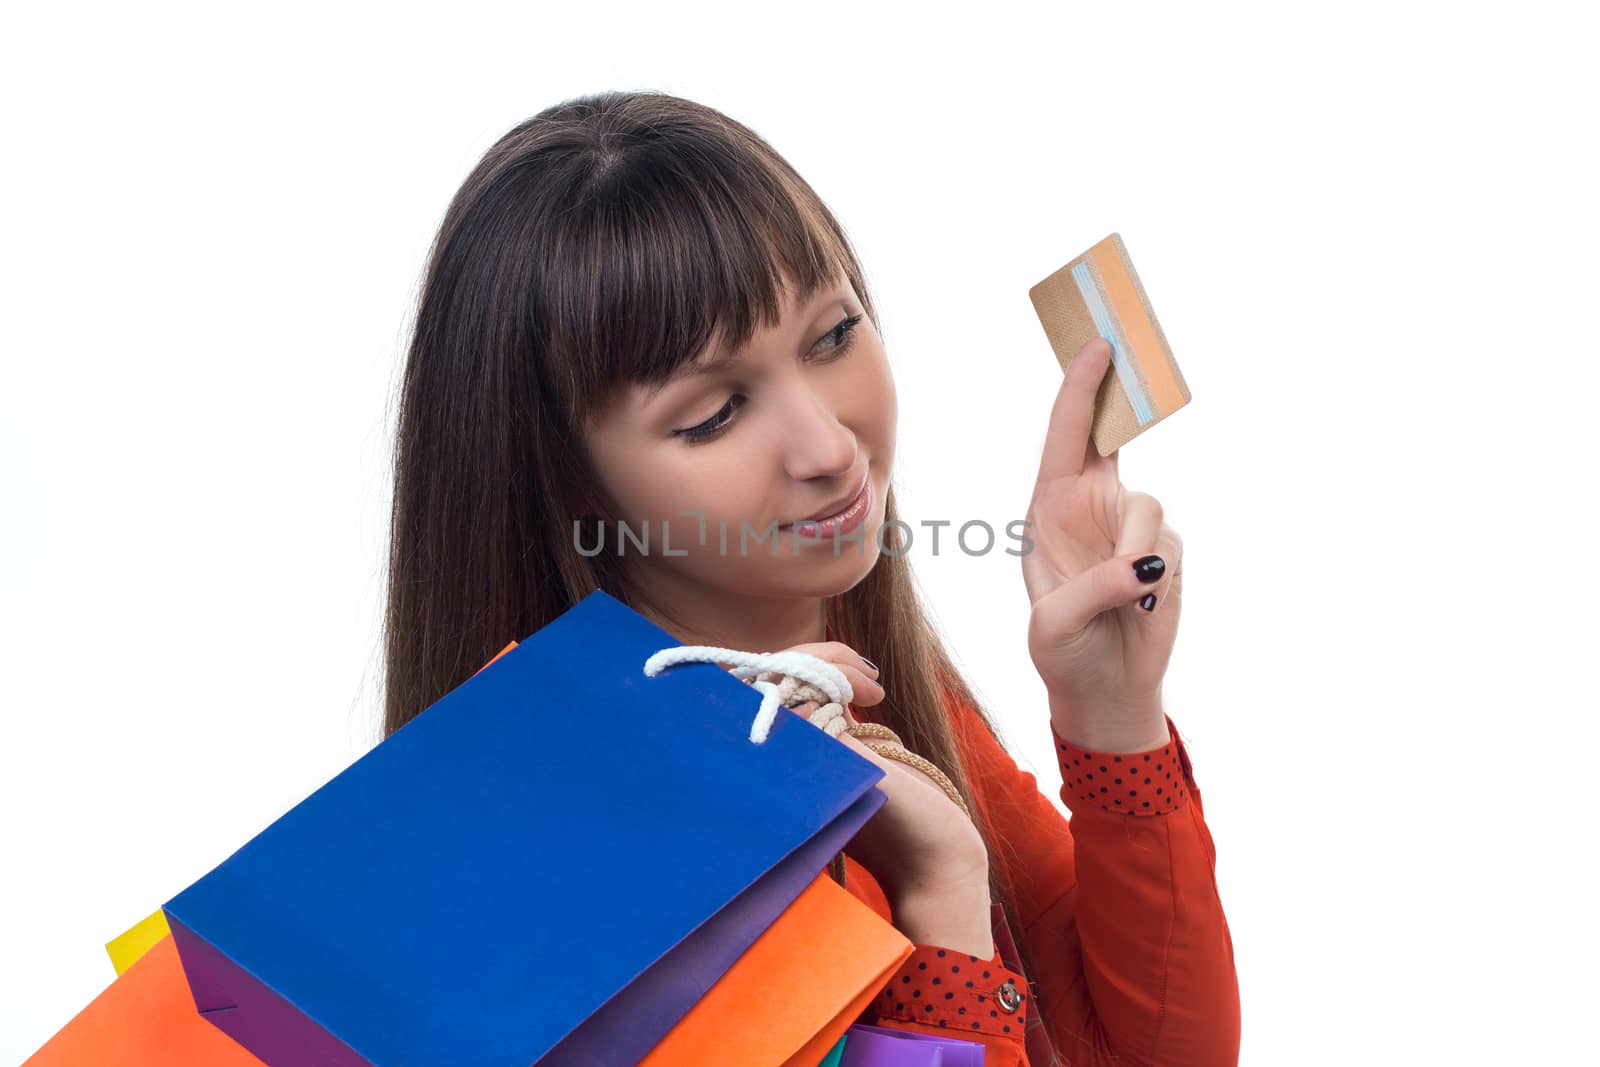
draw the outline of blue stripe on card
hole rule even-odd
[[[1113,348],[1113,365],[1138,422],[1142,426],[1151,421],[1153,414],[1148,400],[1125,350],[1126,345],[1119,322],[1104,300],[1095,282],[1089,264],[1085,262],[1074,266],[1072,273],[1099,334],[1110,342]]]

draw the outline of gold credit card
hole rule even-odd
[[[1029,289],[1029,295],[1050,343],[1064,371],[1083,346],[1096,337],[1106,338],[1113,346],[1112,365],[1096,396],[1092,435],[1097,451],[1104,457],[1188,403],[1191,396],[1119,233],[1113,233]]]

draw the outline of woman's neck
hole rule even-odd
[[[667,580],[633,586],[635,601],[628,606],[674,636],[682,644],[735,648],[742,651],[771,652],[825,640],[825,601],[821,598],[771,598],[750,596]]]

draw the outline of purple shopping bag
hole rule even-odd
[[[839,1067],[983,1067],[985,1049],[981,1043],[955,1038],[860,1024],[854,1024],[846,1032]]]

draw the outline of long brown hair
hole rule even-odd
[[[383,737],[387,737],[476,671],[508,642],[536,631],[598,588],[629,604],[625,579],[604,554],[581,555],[570,535],[594,475],[581,443],[583,423],[621,382],[658,383],[717,338],[734,348],[747,344],[760,322],[777,325],[783,285],[797,286],[801,300],[845,275],[876,327],[878,318],[853,248],[839,224],[808,184],[756,133],[714,109],[672,95],[650,91],[602,93],[565,100],[516,125],[488,150],[451,201],[432,247],[400,389],[384,650],[386,674]],[[999,848],[961,763],[942,691],[967,704],[992,735],[995,727],[955,665],[922,606],[898,526],[886,526],[885,549],[865,579],[827,603],[827,619],[837,638],[880,664],[886,697],[872,715],[898,733],[908,747],[944,769],[968,802],[991,853],[991,894],[1021,937],[993,857]],[[885,524],[898,516],[892,487],[885,500]]]

